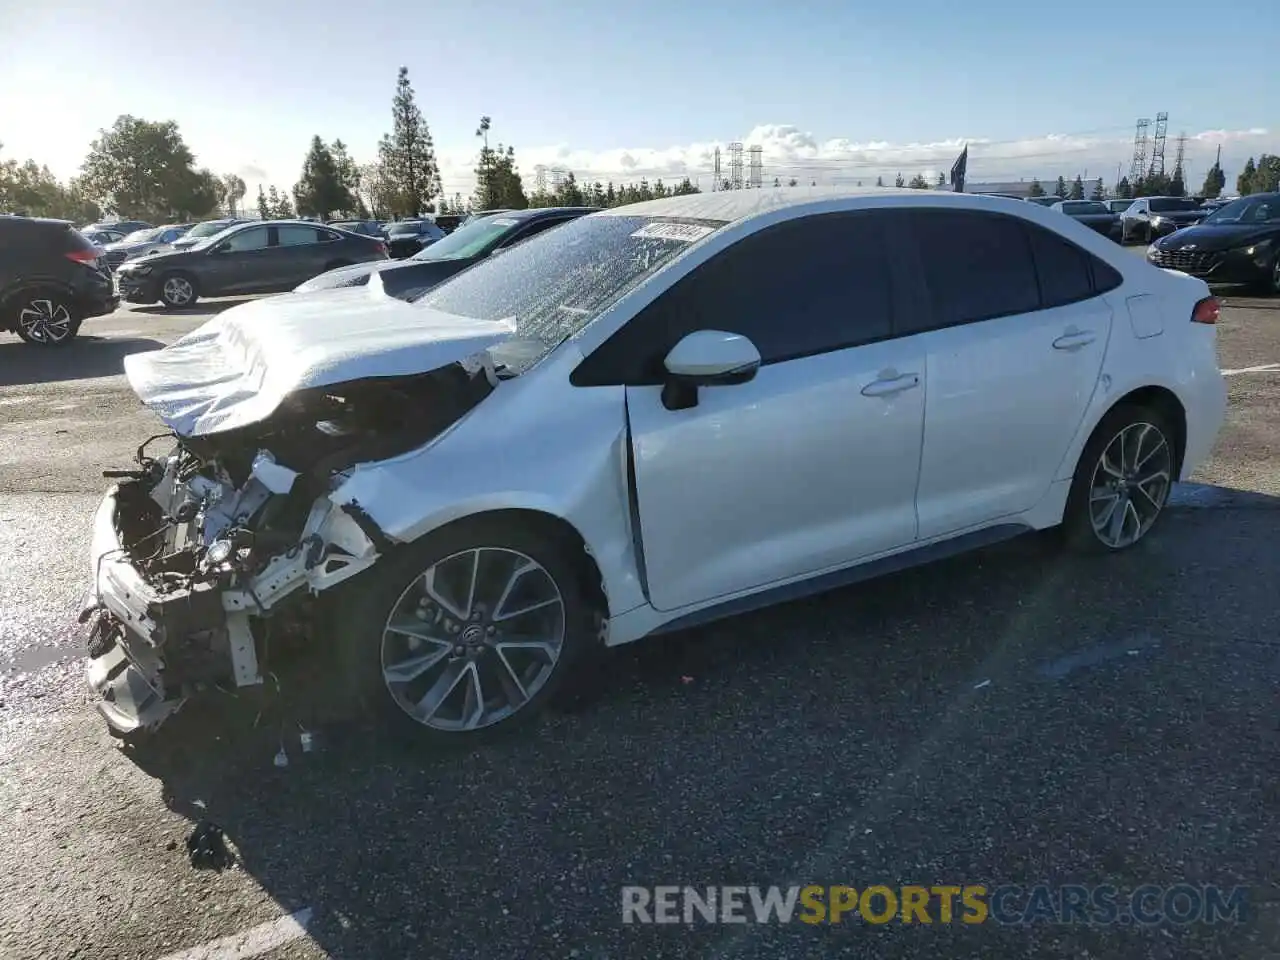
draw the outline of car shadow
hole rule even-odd
[[[159,349],[166,345],[162,342],[147,338],[112,338],[81,334],[66,346],[53,348],[36,347],[16,339],[0,343],[0,387],[69,381],[113,376],[123,373],[123,357],[135,353]]]
[[[682,808],[707,764],[739,770],[744,789],[790,790],[771,776],[829,752],[824,768],[837,769],[844,739],[872,729],[886,758],[916,750],[922,718],[946,708],[950,690],[989,676],[999,685],[1036,657],[1071,647],[1100,623],[1071,623],[1085,594],[1102,610],[1139,582],[1168,582],[1184,560],[1159,539],[1101,563],[1062,552],[1051,535],[1032,535],[949,560],[603,653],[540,725],[467,753],[391,740],[366,729],[334,724],[287,694],[288,678],[262,701],[227,697],[180,711],[151,747],[127,751],[137,765],[160,781],[166,806],[193,822],[208,818],[226,830],[242,868],[287,912],[317,908],[307,933],[329,956],[410,955],[420,948],[416,917],[431,917],[444,937],[460,904],[471,904],[486,918],[472,935],[492,945],[539,942],[520,956],[557,955],[560,921],[538,928],[578,894],[587,911],[616,896],[610,883],[658,850],[703,863],[718,856],[716,821],[725,811]],[[651,783],[667,783],[657,811],[633,809],[633,790]],[[1280,499],[1228,490],[1219,493],[1238,505],[1280,508]],[[512,857],[545,859],[512,880],[503,867]],[[315,750],[303,749],[304,733],[315,736]],[[579,913],[567,930],[590,923]],[[524,885],[540,875],[546,887]]]
[[[167,315],[178,316],[201,315],[209,316],[216,315],[228,309],[262,298],[261,296],[243,296],[208,300],[199,300],[189,307],[172,309],[159,304],[140,305],[132,304],[128,308],[130,312],[151,315]]]

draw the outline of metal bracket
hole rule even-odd
[[[234,678],[237,686],[249,686],[263,683],[259,669],[254,638],[249,623],[249,615],[245,612],[227,612],[226,621]]]

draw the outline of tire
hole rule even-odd
[[[1072,482],[1062,527],[1066,545],[1082,553],[1112,553],[1128,549],[1145,539],[1162,515],[1174,482],[1177,459],[1175,436],[1166,416],[1156,409],[1127,403],[1110,411],[1098,425],[1081,455]],[[1115,509],[1121,509],[1123,520],[1115,520]],[[1124,462],[1119,461],[1123,449]]]
[[[1257,283],[1256,288],[1259,295],[1276,297],[1280,297],[1280,252],[1273,259],[1266,278]]]
[[[335,618],[337,665],[345,686],[343,707],[396,736],[438,746],[468,747],[529,725],[599,642],[598,611],[584,593],[583,580],[573,561],[573,547],[554,532],[526,522],[491,517],[462,522],[425,537],[385,557],[371,572],[350,582]],[[462,607],[462,582],[479,568],[471,619],[462,619],[432,596]],[[428,691],[442,693],[431,718],[411,716],[411,703],[425,703]],[[510,638],[518,631],[523,638],[548,637],[550,647],[558,634],[557,656]],[[424,643],[386,626],[392,621],[436,638]],[[536,566],[509,580],[512,570],[530,564]],[[429,570],[436,585],[430,596],[425,586]],[[421,660],[412,670],[405,665],[415,655]],[[387,667],[401,666],[400,674],[388,676]],[[483,695],[473,695],[477,682]]]
[[[64,347],[75,339],[82,322],[79,309],[71,298],[57,290],[34,289],[17,294],[8,300],[5,309],[9,315],[9,325],[25,343],[46,348]]]
[[[188,308],[197,302],[199,295],[198,287],[195,279],[189,274],[182,272],[171,272],[162,276],[158,284],[158,291],[161,304],[169,310]]]

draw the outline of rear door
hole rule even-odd
[[[273,234],[272,245],[267,255],[270,265],[265,274],[264,292],[287,291],[323,272],[327,264],[339,255],[335,245],[341,241],[335,239],[326,241],[325,237],[338,236],[330,231],[304,225],[283,224],[271,228]]]
[[[1095,391],[1112,324],[1112,310],[1095,285],[1091,255],[1053,231],[1013,216],[966,210],[915,211],[911,224],[925,299],[913,320],[920,333],[913,338],[927,357],[924,439],[917,503],[921,539],[953,533],[1031,508],[1047,493]]]

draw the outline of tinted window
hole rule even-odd
[[[933,326],[946,326],[1032,311],[1039,309],[1039,289],[1030,247],[1020,219],[976,212],[933,210],[914,213],[912,223],[931,304]]]
[[[641,312],[594,353],[574,383],[655,383],[661,381],[663,357],[685,335],[698,329],[715,329],[744,334],[757,346],[765,363],[778,362],[886,338],[892,331],[891,284],[884,213],[817,215],[775,226],[743,239],[693,271]]]
[[[321,234],[316,228],[294,225],[283,225],[276,228],[278,237],[277,244],[281,246],[290,246],[309,245],[319,242]]]
[[[239,252],[263,249],[268,246],[268,227],[253,227],[234,234],[229,237],[225,241],[229,250]]]
[[[1041,306],[1052,307],[1087,299],[1094,294],[1090,269],[1090,255],[1068,241],[1049,231],[1028,223],[1026,227],[1030,239],[1041,293]]]
[[[523,241],[554,227],[559,226],[568,221],[564,218],[548,218],[535,223],[527,228],[511,239],[504,242],[503,246],[510,246]]]
[[[1152,212],[1193,212],[1199,210],[1199,206],[1193,199],[1185,198],[1153,198],[1148,201],[1149,207]]]

